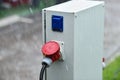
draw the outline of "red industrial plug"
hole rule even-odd
[[[43,55],[46,57],[50,58],[52,61],[53,62],[58,60],[59,58],[60,60],[60,47],[58,43],[54,41],[51,41],[47,42],[47,43],[43,45],[42,50]]]
[[[50,42],[46,42],[42,47],[42,52],[45,57],[44,58],[42,61],[42,68],[40,74],[39,80],[43,80],[43,76],[44,72],[46,69],[48,67],[54,62],[60,59],[61,57],[60,51],[61,53],[60,48],[60,46],[58,42],[54,41],[48,41]]]

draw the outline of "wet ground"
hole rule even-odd
[[[105,2],[105,31],[104,46],[104,54],[105,58],[109,59],[108,60],[113,57],[114,57],[117,52],[118,56],[120,53],[120,0],[104,0]]]
[[[41,16],[40,12],[35,14],[28,17],[34,20],[34,23],[28,24],[20,22],[16,23],[6,27],[0,28],[0,80],[38,80],[39,75],[39,71],[41,67],[41,62],[42,56],[40,53],[40,49],[42,42],[42,31]],[[105,20],[105,30],[104,49],[104,54],[105,58],[108,58],[108,60],[116,54],[114,53],[119,53],[120,49],[120,18],[119,20],[120,14],[120,4],[119,6],[120,1],[116,0],[106,0],[106,4],[105,6],[106,10],[105,15],[106,13]]]
[[[11,25],[0,29],[0,80],[38,80],[39,72],[39,71],[41,67],[41,61],[42,57],[40,53],[40,49],[42,40],[41,18],[41,14],[39,13],[38,13],[34,15],[36,16],[30,16],[29,18],[33,19],[34,21],[34,23],[33,24],[19,23],[13,24]]]

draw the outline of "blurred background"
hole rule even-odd
[[[51,6],[57,4],[62,3],[69,0],[0,0],[0,80],[38,80],[39,76],[39,72],[41,68],[41,63],[42,55],[40,54],[40,50],[42,43],[42,24],[41,11],[43,8]],[[119,58],[120,52],[120,1],[118,0],[104,0],[105,2],[105,21],[104,40],[104,53],[102,53],[105,59],[106,66],[104,70],[103,71],[103,80],[120,80],[120,56]]]

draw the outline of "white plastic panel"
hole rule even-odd
[[[73,80],[73,60],[74,62],[73,58],[74,54],[73,56],[74,51],[73,53],[74,48],[73,45],[74,42],[73,39],[74,41],[73,37],[74,33],[73,32],[74,26],[73,28],[74,24],[73,26],[74,22],[74,17],[73,17],[74,15],[73,14],[65,13],[54,12],[50,11],[46,11],[46,41],[54,40],[58,41],[62,41],[64,42],[64,46],[65,60],[64,62],[59,61],[52,64],[50,68],[47,71],[47,79],[50,80]],[[64,16],[64,31],[62,32],[56,32],[52,31],[51,24],[51,19],[52,15],[57,15]],[[69,76],[69,77],[66,76],[70,75]]]
[[[75,19],[74,36],[74,80],[102,80],[102,61],[103,47],[104,41],[103,43],[104,30],[103,32],[104,24],[104,6],[100,5],[99,5],[97,6],[96,6],[92,8],[90,8],[81,12],[76,13],[75,16],[76,16]]]
[[[69,1],[58,5],[47,8],[47,10],[61,12],[74,13],[84,10],[85,10],[92,7],[93,7],[104,3],[101,1],[93,1],[79,0],[72,0],[74,1]]]

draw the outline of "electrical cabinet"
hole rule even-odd
[[[85,1],[78,0],[74,1],[70,1],[57,5],[47,8],[46,8],[42,10],[43,28],[43,39],[44,43],[52,40],[64,42],[63,47],[64,45],[64,50],[63,48],[64,54],[64,61],[58,61],[54,63],[47,69],[45,77],[46,77],[46,80],[102,80],[102,62],[103,46],[104,26],[104,2],[100,1]]]

